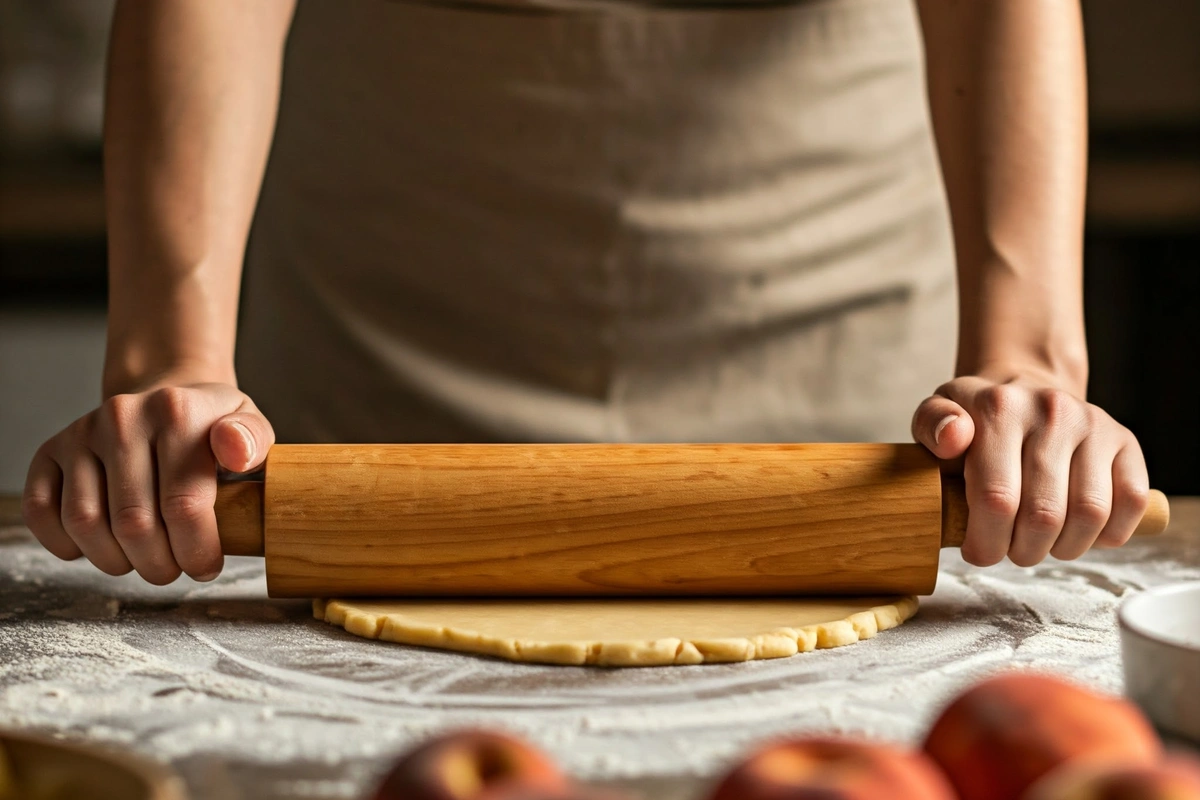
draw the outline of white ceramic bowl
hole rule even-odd
[[[1155,724],[1165,731],[1200,742],[1200,581],[1155,588],[1132,597],[1121,605],[1119,617],[1127,695],[1141,707]]]
[[[109,800],[186,800],[187,795],[180,778],[168,768],[135,755],[115,751],[105,747],[58,741],[47,737],[0,729],[0,755],[8,759],[16,784],[14,793],[0,786],[0,796],[16,798],[45,797],[78,798],[105,798]]]

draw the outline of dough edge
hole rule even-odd
[[[874,637],[878,632],[894,628],[914,616],[920,604],[916,596],[905,596],[892,602],[854,613],[845,618],[796,628],[781,628],[755,636],[686,641],[677,638],[600,642],[575,641],[549,642],[500,638],[467,630],[412,621],[399,616],[378,615],[353,608],[353,601],[313,599],[313,617],[339,627],[354,635],[402,644],[487,655],[513,661],[568,666],[626,667],[713,664],[788,657],[802,652],[843,646]]]

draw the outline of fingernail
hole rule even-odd
[[[959,417],[956,415],[949,415],[942,419],[935,428],[933,434],[935,445],[940,444],[940,436],[944,429]]]
[[[220,572],[218,570],[213,572],[198,576],[194,579],[198,582],[206,583],[215,580],[219,576]]]
[[[254,439],[247,427],[239,422],[235,421],[231,424],[238,430],[246,445],[247,459],[247,464],[253,464],[256,456],[256,444]]]

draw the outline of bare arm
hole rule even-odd
[[[109,327],[102,404],[47,441],[33,456],[22,504],[26,523],[47,549],[62,559],[86,557],[105,573],[120,575],[134,569],[151,583],[170,583],[183,572],[197,579],[212,579],[221,569],[222,558],[214,510],[218,465],[240,472],[261,464],[275,438],[270,425],[251,400],[236,388],[233,358],[241,263],[275,120],[283,47],[295,0],[122,0],[116,8],[110,53],[104,153],[109,243]]]
[[[1082,309],[1082,242],[1087,140],[1084,50],[1078,0],[919,0],[925,34],[930,105],[953,219],[960,284],[960,319],[959,374],[974,374],[989,368],[1035,367],[1059,377],[1082,396],[1086,384],[1087,362]]]
[[[970,513],[964,556],[978,565],[992,564],[1007,555],[1016,563],[1029,566],[1045,557],[1076,558],[1095,544],[1114,546],[1127,540],[1145,507],[1148,482],[1141,450],[1131,433],[1084,399],[1088,372],[1082,296],[1082,255],[1087,135],[1084,48],[1079,0],[918,0],[925,40],[930,107],[951,210],[959,275],[960,331],[956,376],[921,405],[914,417],[914,436],[942,459],[963,457]]]
[[[110,272],[110,325],[104,384],[106,396],[144,386],[165,374],[184,374],[232,384],[235,325],[242,258],[275,122],[284,43],[295,0],[123,0],[116,9],[111,43],[104,148]]]

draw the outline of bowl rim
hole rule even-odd
[[[143,783],[149,791],[148,800],[185,800],[189,797],[186,787],[178,773],[169,765],[136,752],[126,750],[107,744],[98,744],[67,734],[61,738],[52,732],[40,730],[30,731],[0,726],[0,748],[7,743],[22,743],[81,755],[106,761],[130,773]]]
[[[1117,614],[1120,629],[1160,646],[1196,657],[1200,657],[1200,646],[1188,646],[1175,639],[1168,638],[1130,620],[1131,607],[1178,594],[1196,593],[1200,600],[1200,581],[1194,580],[1163,585],[1142,591],[1121,603]]]

